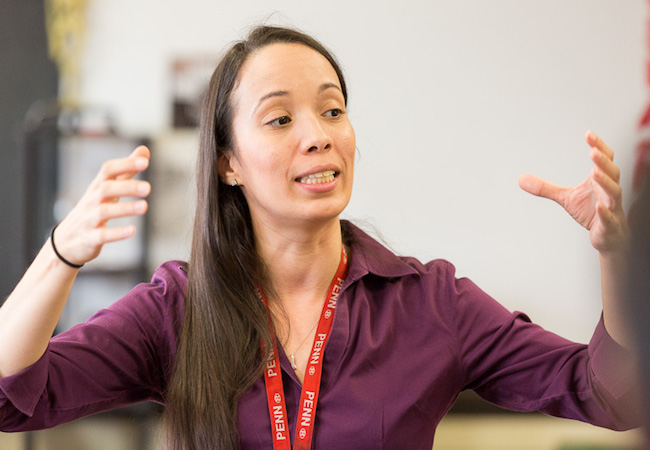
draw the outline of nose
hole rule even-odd
[[[314,114],[305,118],[302,129],[302,142],[301,147],[304,153],[321,152],[330,150],[332,146],[332,139],[327,129],[326,125],[322,122],[322,118]]]

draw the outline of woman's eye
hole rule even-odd
[[[326,111],[324,115],[328,117],[337,117],[341,115],[343,110],[336,108],[334,109],[333,109]]]
[[[279,126],[285,125],[291,122],[291,119],[287,116],[281,116],[269,122],[268,121],[268,125]]]

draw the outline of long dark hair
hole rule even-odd
[[[240,397],[262,374],[266,354],[261,356],[260,345],[264,341],[264,348],[272,349],[267,310],[256,294],[256,283],[260,283],[264,289],[272,289],[263,264],[256,250],[249,209],[240,188],[225,185],[219,178],[218,161],[223,152],[233,149],[231,93],[235,87],[242,65],[253,52],[273,43],[297,43],[310,47],[325,57],[337,73],[346,104],[347,90],[340,67],[325,47],[313,38],[296,30],[270,26],[261,26],[252,30],[245,40],[237,42],[225,53],[213,74],[204,98],[200,127],[200,146],[197,164],[197,203],[188,273],[188,286],[185,298],[185,316],[173,372],[167,389],[165,421],[170,449],[228,449],[240,447],[237,426],[237,404]]]

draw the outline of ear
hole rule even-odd
[[[218,170],[221,181],[225,184],[230,185],[235,180],[237,184],[241,184],[241,180],[238,176],[237,171],[233,168],[238,166],[234,153],[230,150],[220,152],[218,159]]]

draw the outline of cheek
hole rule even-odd
[[[355,135],[354,130],[350,125],[340,136],[339,140],[342,151],[346,158],[352,158],[353,161],[356,149],[356,139]]]
[[[238,140],[237,145],[237,164],[240,171],[246,178],[253,177],[257,179],[263,177],[267,177],[269,174],[274,172],[277,165],[277,156],[270,145],[262,139],[257,138],[249,133],[248,138]]]
[[[256,151],[249,153],[244,166],[246,177],[249,181],[249,184],[253,184],[263,191],[271,191],[281,186],[281,182],[287,178],[287,172],[288,162],[285,160],[286,156],[281,152],[274,151],[267,146],[256,148]]]

